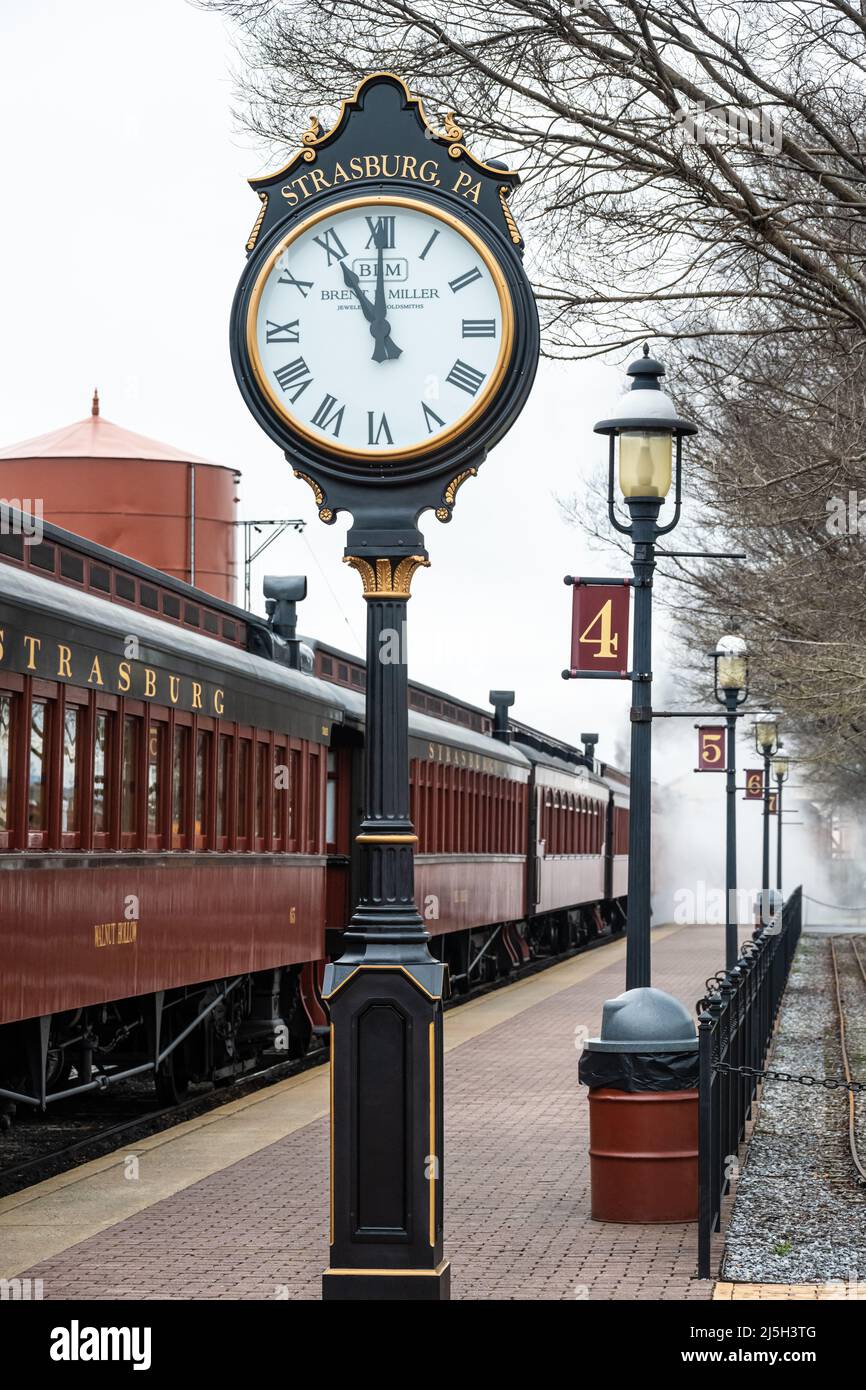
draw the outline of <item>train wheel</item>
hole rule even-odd
[[[49,1048],[46,1059],[46,1092],[56,1092],[64,1089],[69,1079],[72,1067],[71,1049],[66,1048]]]
[[[166,1107],[176,1105],[186,1097],[189,1085],[189,1077],[183,1055],[183,1044],[168,1055],[158,1067],[155,1078],[155,1088],[158,1101]]]

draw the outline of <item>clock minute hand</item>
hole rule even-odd
[[[378,250],[377,271],[377,279],[374,304],[375,315],[370,325],[370,331],[376,342],[372,356],[374,361],[382,362],[388,359],[397,359],[401,354],[401,349],[392,341],[390,326],[387,320],[387,311],[385,297],[383,265],[383,244],[384,232],[380,231],[376,238]]]

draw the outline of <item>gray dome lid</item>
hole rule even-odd
[[[600,1038],[587,1040],[587,1050],[629,1053],[678,1052],[695,1051],[698,1045],[695,1023],[686,1006],[668,993],[652,987],[642,987],[629,990],[604,1003]]]

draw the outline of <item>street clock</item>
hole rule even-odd
[[[429,506],[443,522],[450,519],[457,490],[516,419],[531,387],[538,358],[538,327],[534,301],[522,264],[522,240],[507,203],[517,175],[471,156],[450,117],[441,131],[431,126],[401,80],[390,74],[376,74],[363,82],[328,133],[313,122],[297,155],[278,173],[252,182],[263,203],[232,310],[232,359],[242,393],[253,414],[315,493],[321,519],[331,523],[342,508],[354,514],[387,511],[413,521]]]

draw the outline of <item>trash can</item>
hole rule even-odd
[[[698,1216],[698,1040],[694,1020],[681,1002],[662,991],[647,987],[629,990],[604,1004],[600,1037],[588,1040],[579,1063],[579,1080],[589,1088],[591,1198],[591,1219],[619,1223],[671,1223],[696,1221]]]

